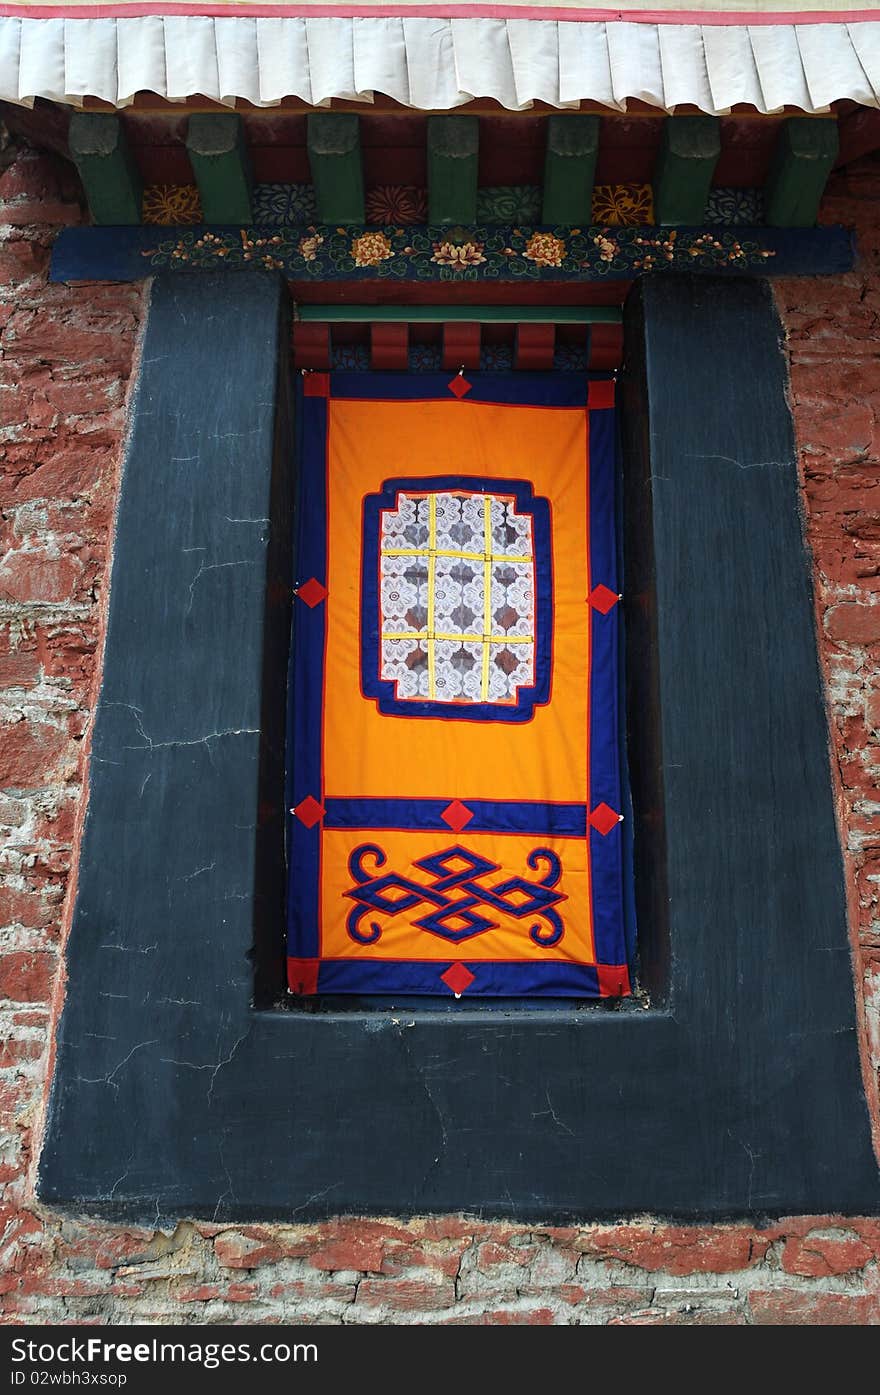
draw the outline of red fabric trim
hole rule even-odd
[[[312,372],[305,375],[303,386],[303,393],[305,397],[330,397],[330,381],[328,373]]]
[[[288,984],[290,991],[299,996],[310,996],[317,993],[318,985],[318,977],[320,961],[316,958],[297,958],[289,957],[287,961],[287,968]]]
[[[606,380],[591,380],[588,385],[588,410],[596,410],[614,407],[615,398],[615,383],[613,379]]]
[[[617,997],[628,996],[631,990],[629,980],[628,969],[626,965],[596,965],[600,997]]]
[[[733,12],[681,10],[672,11],[644,10],[624,11],[611,8],[573,8],[494,4],[449,4],[383,5],[381,10],[362,4],[273,4],[265,3],[217,5],[208,2],[191,5],[159,0],[140,0],[128,5],[96,4],[73,8],[66,5],[25,5],[0,2],[0,17],[85,19],[184,15],[218,17],[329,17],[374,18],[400,17],[528,19],[573,22],[618,22],[666,25],[758,26],[874,22],[880,21],[880,8],[867,9],[804,11],[751,11]]]

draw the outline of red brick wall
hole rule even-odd
[[[0,392],[0,785],[0,837],[5,865],[0,914],[0,1211],[0,1300],[7,1322],[230,1321],[588,1323],[860,1323],[880,1321],[880,1218],[801,1217],[767,1225],[673,1226],[651,1221],[550,1229],[477,1222],[463,1218],[339,1220],[320,1225],[222,1226],[183,1222],[170,1234],[62,1218],[34,1201],[30,1174],[48,1070],[53,995],[59,996],[60,954],[72,897],[71,859],[83,803],[84,759],[97,685],[106,576],[124,425],[124,406],[144,303],[140,286],[49,287],[44,279],[54,224],[79,219],[74,187],[59,164],[25,155],[0,178],[0,317],[7,357]],[[877,728],[880,715],[880,427],[880,345],[875,328],[880,302],[878,203],[880,179],[866,170],[839,184],[826,213],[859,225],[863,260],[850,278],[784,283],[777,293],[790,335],[793,398],[804,473],[807,526],[816,557],[817,607],[832,715],[840,816],[851,886],[861,1014],[874,1058],[866,1071],[874,1101],[880,1052],[880,845]]]

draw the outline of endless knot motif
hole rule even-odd
[[[411,922],[416,926],[455,944],[497,927],[498,921],[481,912],[487,910],[518,920],[537,915],[538,920],[528,928],[533,943],[546,948],[558,943],[565,929],[554,906],[567,898],[554,889],[563,873],[559,856],[547,848],[534,848],[528,855],[527,864],[533,872],[543,865],[548,869],[534,882],[514,875],[490,886],[483,879],[502,870],[500,865],[456,845],[411,864],[432,877],[428,884],[391,872],[376,877],[364,868],[365,859],[371,859],[378,870],[388,861],[385,852],[376,844],[362,844],[351,853],[348,865],[354,886],[343,894],[357,903],[348,914],[346,925],[348,935],[360,945],[374,944],[382,935],[382,926],[375,920],[361,924],[371,912],[391,918],[426,904],[429,910]]]

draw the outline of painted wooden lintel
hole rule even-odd
[[[395,303],[403,299],[397,287],[418,286],[423,299],[439,301],[466,287],[478,299],[481,284],[494,295],[506,286],[510,300],[526,300],[520,290],[544,288],[549,299],[554,285],[591,284],[604,290],[649,272],[679,271],[767,276],[832,275],[850,271],[854,264],[854,239],[851,230],[838,226],[804,229],[691,227],[667,231],[653,227],[561,229],[499,227],[456,230],[455,258],[449,255],[446,230],[436,225],[381,232],[320,227],[77,227],[63,229],[54,244],[50,274],[53,281],[90,280],[132,281],[161,272],[265,270],[318,287],[323,283],[373,286]]]
[[[127,142],[123,124],[117,114],[76,111],[71,118],[68,136],[69,151],[81,178],[93,220],[96,224],[113,225],[136,225],[141,223],[142,182]]]
[[[248,224],[252,221],[251,198],[253,179],[242,119],[237,112],[223,113],[197,113],[190,117],[187,127],[186,148],[197,181],[203,217],[208,225]]]

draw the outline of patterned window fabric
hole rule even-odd
[[[300,379],[296,589],[289,740],[289,986],[297,994],[598,997],[630,992],[624,888],[618,685],[618,630],[613,383],[568,374],[397,375],[333,372]]]

